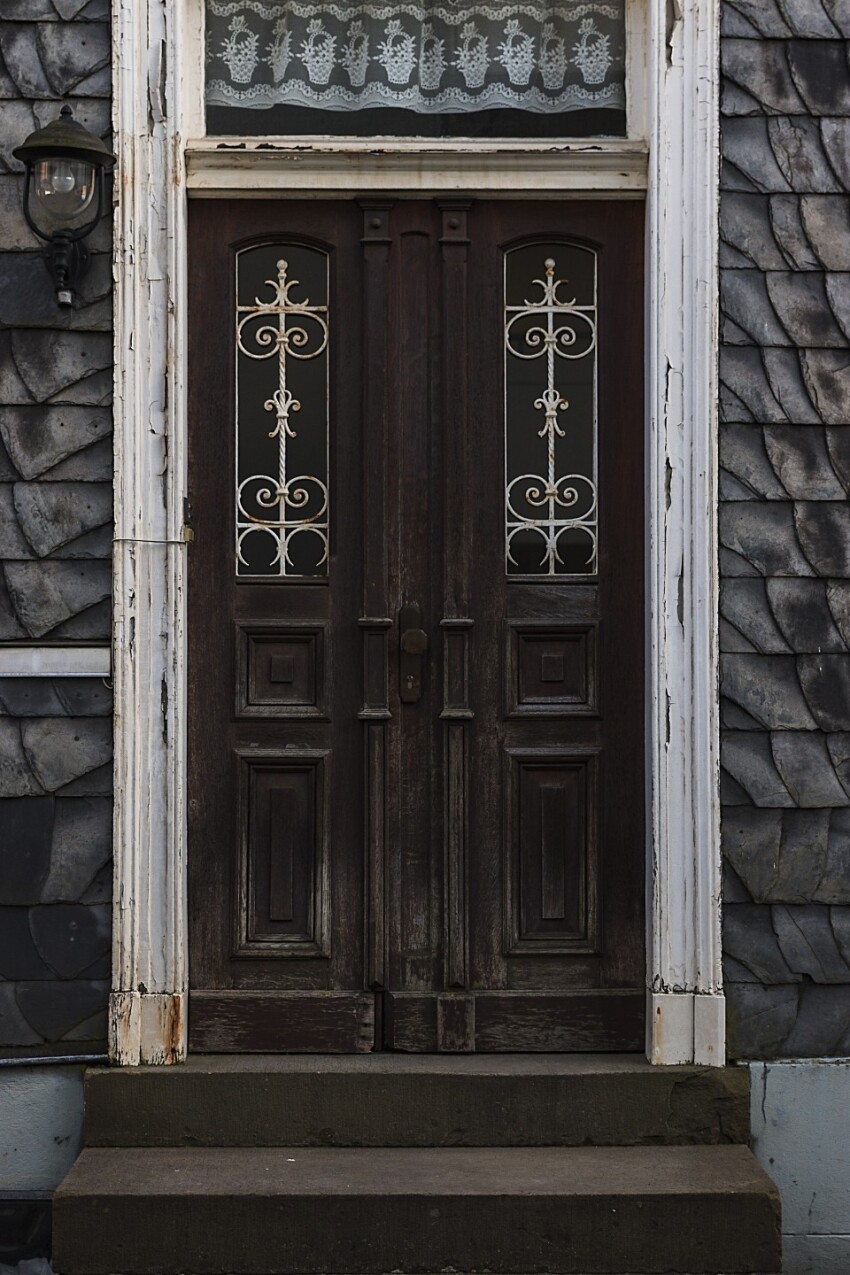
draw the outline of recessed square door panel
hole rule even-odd
[[[597,713],[597,631],[595,625],[559,625],[513,621],[508,623],[506,664],[507,670],[507,714],[527,717],[591,715]]]
[[[295,718],[325,718],[326,648],[326,628],[322,625],[279,626],[241,624],[236,627],[239,659],[237,714],[248,716]]]

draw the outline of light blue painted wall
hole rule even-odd
[[[848,1275],[850,1271],[850,1060],[751,1063],[751,1123],[754,1152],[781,1192],[783,1214],[784,1275]]]
[[[29,1067],[0,1067],[0,1192],[43,1192],[55,1189],[77,1157],[81,1144],[83,1113],[83,1065],[57,1066],[40,1065]]]

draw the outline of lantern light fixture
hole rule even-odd
[[[25,165],[23,205],[25,219],[33,233],[47,245],[46,264],[53,280],[58,305],[72,306],[77,282],[88,269],[89,255],[83,240],[95,229],[103,214],[105,174],[115,165],[116,158],[103,141],[74,119],[72,108],[66,104],[61,109],[59,117],[31,134],[12,154]]]

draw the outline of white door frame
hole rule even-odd
[[[403,190],[446,188],[451,148],[430,146],[432,179],[423,188],[421,155],[405,170],[402,146],[388,146],[386,162],[372,158],[357,174],[356,146],[318,143],[311,159],[282,145],[276,162],[266,153],[261,183],[250,158],[234,161],[203,141],[200,94],[203,49],[197,35],[197,0],[113,0],[114,128],[119,161],[115,223],[115,539],[113,664],[115,692],[115,888],[110,1053],[117,1064],[174,1063],[185,1057],[188,968],[186,904],[186,514],[186,269],[188,189],[212,195],[234,186],[247,195],[274,180],[293,186],[293,170],[335,194],[369,182]],[[524,193],[633,195],[647,187],[647,690],[648,718],[647,1055],[654,1063],[724,1063],[725,1019],[720,963],[716,525],[718,0],[648,0],[642,9],[645,98],[649,162],[634,144],[491,147],[470,177],[472,157],[465,155],[456,179],[485,193],[523,180]],[[628,0],[632,24],[640,0]]]

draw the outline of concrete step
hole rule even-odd
[[[738,1146],[619,1148],[122,1148],[86,1149],[59,1189],[54,1203],[54,1265],[61,1275],[264,1275],[447,1271],[601,1273],[690,1272],[694,1275],[780,1271],[779,1205],[776,1190],[746,1148]]]
[[[182,1066],[90,1070],[86,1082],[86,1145],[91,1147],[260,1146],[613,1146],[747,1143],[749,1128],[749,1085],[747,1068],[653,1067],[637,1055],[524,1055],[410,1056],[386,1054],[354,1057],[240,1056],[193,1056]]]

